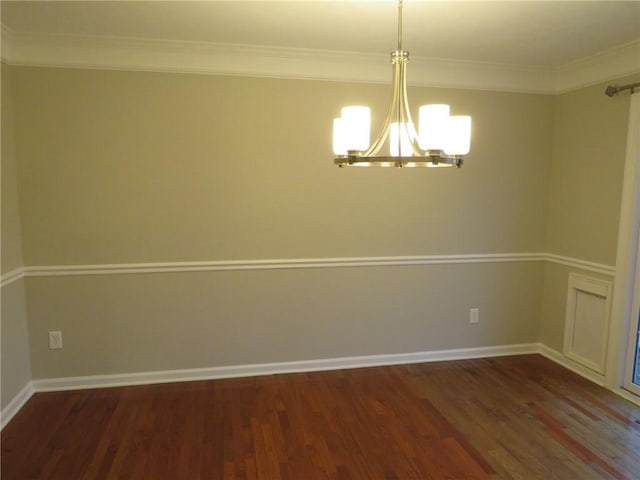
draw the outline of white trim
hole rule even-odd
[[[571,257],[562,256],[557,254],[545,253],[545,259],[550,262],[567,266],[578,269],[610,276],[616,275],[616,267],[614,266],[592,262]]]
[[[21,279],[25,276],[25,267],[20,267],[4,274],[0,275],[0,287],[4,287],[9,285]]]
[[[610,322],[610,293],[612,289],[612,282],[588,277],[572,272],[569,275],[566,305],[564,343],[563,353],[568,358],[604,376],[605,372],[606,357]],[[574,350],[574,345],[576,329],[576,321],[578,298],[579,292],[583,292],[602,299],[604,303],[604,318],[601,318],[601,322],[602,329],[600,337],[600,349],[598,359],[586,358],[578,353]]]
[[[212,261],[123,264],[45,266],[25,267],[24,276],[31,277],[62,276],[77,275],[100,275],[146,273],[163,273],[205,271],[264,270],[285,269],[355,267],[388,266],[446,264],[473,263],[494,263],[539,261],[544,259],[544,255],[533,253],[516,253],[512,254],[474,254],[452,255],[415,256],[321,258]]]
[[[604,386],[604,376],[597,373],[590,369],[585,367],[574,361],[568,358],[561,353],[541,343],[538,346],[537,354],[538,353],[583,377],[601,386]]]
[[[640,395],[640,384],[634,383],[635,376],[634,372],[636,364],[636,355],[640,355],[639,345],[640,339],[640,259],[640,238],[635,246],[636,257],[635,276],[630,286],[631,288],[631,306],[630,315],[626,323],[628,323],[626,348],[621,350],[621,357],[626,358],[624,370],[624,377],[622,387],[627,390],[636,395]],[[640,117],[640,110],[637,115]],[[640,148],[637,153],[640,154]],[[640,99],[638,104],[640,107]],[[640,127],[638,124],[636,128]]]
[[[538,353],[560,365],[599,385],[604,385],[604,378],[565,357],[560,353],[541,343],[508,345],[385,355],[378,355],[301,361],[192,369],[110,375],[101,375],[33,380],[26,385],[2,411],[0,415],[2,419],[1,430],[5,426],[36,392],[59,391],[179,382],[233,378],[289,373],[337,370],[342,369],[447,361]],[[637,403],[637,399],[627,392],[616,389],[615,393]]]
[[[3,429],[32,396],[35,392],[34,386],[32,382],[28,382],[23,388],[8,404],[0,413],[0,430]]]
[[[70,35],[17,32],[2,25],[2,59],[14,65],[186,73],[342,81],[362,83],[389,83],[388,55],[295,48],[269,47],[251,45],[159,40],[137,38]],[[411,57],[409,84],[420,86],[486,90],[546,94],[557,94],[640,71],[640,66],[637,61],[640,42],[633,42],[557,68],[550,67],[501,64],[446,59]]]
[[[612,391],[623,398],[630,402],[640,406],[640,396],[637,395],[623,388],[616,388],[612,390]]]
[[[537,353],[539,344],[518,344],[496,346],[394,354],[335,358],[286,362],[215,367],[207,368],[106,375],[101,375],[32,380],[36,392],[98,388],[206,380],[304,372],[325,371],[344,369],[433,362]]]
[[[555,93],[563,93],[615,79],[640,72],[640,41],[635,41],[562,66],[557,69]]]
[[[630,402],[640,406],[640,397],[637,396],[628,391],[621,388],[609,388],[606,384],[605,377],[597,374],[591,370],[587,369],[565,357],[559,352],[541,343],[538,346],[538,353],[543,356],[553,361],[563,367],[568,369],[594,383],[600,386],[607,388],[619,396]]]
[[[610,374],[609,383],[616,387],[621,386],[636,395],[640,395],[640,386],[633,382],[637,343],[640,339],[638,335],[638,312],[640,308],[640,251],[640,220],[637,216],[640,212],[640,140],[637,133],[640,128],[640,94],[636,93],[629,97],[629,115],[621,209],[619,235],[618,253],[620,262],[625,262],[625,268],[620,271],[620,294],[616,311],[618,315],[614,330],[615,337],[610,362]],[[627,359],[623,366],[623,358]],[[617,365],[618,371],[614,371]]]
[[[630,121],[628,126],[627,145],[622,189],[616,263],[620,266],[615,277],[615,286],[612,302],[612,320],[608,350],[609,354],[607,361],[607,386],[612,389],[617,388],[624,384],[626,352],[627,344],[626,340],[630,327],[631,322],[634,280],[636,275],[635,268],[638,261],[636,247],[640,239],[640,160],[637,131],[636,121],[631,114],[634,107],[634,101],[640,99],[639,93],[630,96]]]
[[[186,41],[174,41],[125,37],[89,36],[16,32],[3,25],[3,59],[11,64],[16,65],[165,72],[324,80],[364,83],[389,83],[389,59],[387,54],[375,54],[312,49]],[[553,88],[553,70],[548,68],[412,57],[409,81],[411,85],[539,93],[546,93]]]
[[[388,266],[406,266],[450,264],[503,263],[546,261],[572,267],[577,269],[611,276],[615,275],[616,270],[613,266],[547,253],[500,253],[492,254],[429,255],[423,256],[359,257],[288,259],[236,260],[185,262],[170,262],[81,265],[39,266],[22,267],[2,275],[0,285],[4,287],[24,277],[39,277],[85,275],[105,275],[151,273],[168,273],[214,271],[295,269]]]

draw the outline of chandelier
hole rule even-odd
[[[390,54],[393,72],[391,102],[382,128],[377,138],[371,144],[370,139],[370,108],[363,106],[349,106],[341,108],[341,117],[333,120],[333,151],[336,156],[334,163],[341,167],[350,166],[412,167],[421,167],[462,166],[463,158],[470,150],[471,116],[451,116],[449,105],[442,104],[424,105],[419,108],[419,123],[417,132],[412,120],[407,94],[406,67],[410,54],[402,49],[402,14],[403,0],[398,1],[398,49]],[[389,155],[379,153],[386,144]]]

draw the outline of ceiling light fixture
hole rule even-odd
[[[470,150],[471,116],[450,116],[450,106],[445,104],[424,105],[419,108],[419,131],[415,129],[409,108],[407,93],[406,66],[410,54],[402,49],[402,14],[403,0],[398,1],[398,46],[396,51],[391,53],[391,60],[393,73],[391,102],[381,132],[374,142],[370,144],[370,108],[363,106],[347,106],[342,109],[340,117],[333,120],[333,151],[336,156],[334,163],[341,167],[350,166],[415,167],[462,166],[463,158]],[[384,144],[388,144],[389,155],[378,155]]]

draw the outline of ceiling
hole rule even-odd
[[[56,38],[142,40],[220,44],[296,49],[317,52],[357,52],[361,54],[385,54],[395,49],[397,40],[397,5],[393,0],[363,1],[296,0],[286,1],[1,1],[1,19],[4,31],[15,35],[52,35]],[[558,68],[640,41],[640,1],[435,1],[405,0],[403,30],[404,48],[410,51],[412,57],[528,67]]]

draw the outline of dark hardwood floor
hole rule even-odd
[[[86,479],[264,479],[268,480],[359,479],[546,479],[640,479],[640,408],[537,355],[484,359],[171,384],[36,394],[1,432],[1,480],[54,479],[67,480]]]

